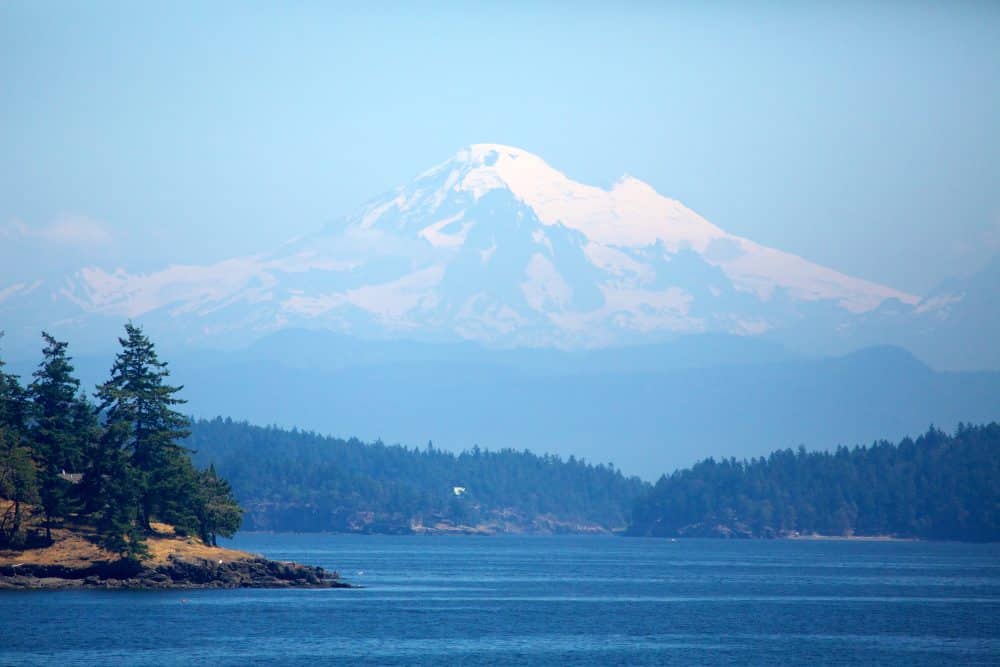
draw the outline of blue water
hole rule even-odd
[[[360,590],[250,590],[174,592],[19,592],[0,594],[0,664],[206,664],[547,664],[697,664],[701,665],[884,663],[907,664],[1000,664],[1000,546],[920,543],[676,541],[590,537],[401,537],[281,534],[240,536],[234,545],[275,558],[323,565],[366,587]]]

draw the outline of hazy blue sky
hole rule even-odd
[[[975,268],[1000,246],[1000,3],[777,3],[615,7],[616,3],[499,3],[491,9],[456,3],[401,8],[393,4],[272,3],[210,4],[0,2],[0,243],[19,234],[74,239],[73,252],[136,268],[166,261],[202,261],[266,248],[294,234],[310,231],[474,142],[498,142],[529,149],[579,181],[608,184],[626,171],[685,203],[727,230],[863,277],[920,293],[947,275]]]

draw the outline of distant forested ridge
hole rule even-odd
[[[777,451],[767,457],[745,461],[709,459],[660,479],[635,505],[627,534],[638,536],[774,537],[813,534],[836,536],[890,536],[963,541],[1000,541],[1000,423],[980,426],[960,425],[952,436],[933,427],[917,439],[905,438],[898,445],[883,441],[867,447],[841,448],[831,452]]]
[[[625,528],[632,503],[648,485],[635,478],[627,478],[610,464],[593,465],[571,457],[567,460],[515,450],[486,451],[475,447],[459,454],[438,450],[430,443],[421,449],[321,436],[313,433],[260,426],[219,418],[194,422],[186,445],[196,451],[195,461],[212,466],[231,483],[234,493],[245,509],[244,528],[251,530],[371,532],[376,533],[445,532],[459,529],[489,532],[591,532]]]

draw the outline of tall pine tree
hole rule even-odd
[[[206,544],[217,546],[217,536],[230,537],[239,529],[242,521],[243,510],[234,498],[230,483],[217,475],[214,465],[210,465],[208,469],[199,472],[199,492],[198,515],[200,537]]]
[[[34,379],[28,389],[31,402],[29,438],[40,466],[39,475],[42,508],[44,512],[47,538],[51,539],[52,518],[67,516],[71,510],[73,503],[72,485],[61,474],[68,472],[77,472],[82,470],[85,433],[80,433],[78,421],[80,409],[77,396],[79,381],[72,375],[74,370],[66,351],[68,343],[59,341],[43,331],[43,360],[33,375]]]
[[[26,424],[29,405],[27,393],[20,383],[18,376],[4,372],[5,362],[0,357],[0,425],[6,428],[9,433],[13,432],[19,435],[23,434]],[[0,330],[0,340],[4,334]]]
[[[136,560],[148,554],[140,518],[141,478],[131,464],[127,445],[131,435],[131,426],[126,422],[117,422],[104,429],[99,439],[94,443],[89,456],[90,465],[81,485],[85,503],[85,512],[93,519],[101,546],[127,559]]]
[[[18,547],[24,542],[23,524],[25,515],[24,506],[38,502],[38,490],[35,465],[29,448],[22,446],[19,433],[0,424],[0,498],[7,498],[10,502],[0,507],[0,544]]]
[[[0,507],[0,543],[17,547],[23,542],[24,534],[22,529],[25,515],[24,506],[38,502],[38,491],[36,469],[31,450],[24,442],[29,406],[27,393],[21,385],[18,376],[4,372],[5,362],[0,358],[0,498],[5,498],[11,502]],[[0,339],[4,333],[0,330]]]
[[[153,518],[191,530],[197,527],[194,506],[196,502],[196,471],[191,464],[187,451],[177,442],[188,436],[188,419],[173,408],[186,402],[175,396],[183,387],[167,385],[166,380],[169,375],[166,363],[159,360],[152,343],[139,327],[130,323],[125,326],[127,336],[118,339],[122,348],[116,357],[109,380],[98,387],[96,395],[105,418],[105,428],[115,431],[115,438],[120,438],[124,449],[129,453],[129,462],[138,491],[138,521],[141,528],[148,531]]]

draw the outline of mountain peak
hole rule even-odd
[[[342,223],[270,253],[228,260],[209,267],[173,267],[145,276],[111,274],[97,269],[82,270],[62,294],[87,311],[137,316],[156,311],[168,318],[197,318],[193,325],[203,331],[271,331],[288,326],[318,327],[376,337],[404,333],[427,339],[464,338],[493,344],[576,347],[655,341],[682,332],[719,332],[752,335],[798,325],[807,315],[846,324],[892,297],[910,305],[916,298],[728,233],[636,177],[625,175],[608,188],[577,182],[524,148],[484,142],[467,146],[408,184],[372,202]]]
[[[515,159],[525,156],[541,160],[541,158],[521,148],[501,144],[489,143],[479,143],[470,145],[460,150],[456,155],[466,157],[470,160],[483,163],[497,160],[501,154]]]
[[[491,191],[506,190],[516,199],[532,210],[542,224],[548,226],[559,224],[582,233],[589,239],[601,243],[627,247],[645,247],[661,242],[673,250],[689,245],[703,251],[713,239],[725,236],[724,232],[678,202],[661,195],[650,185],[627,174],[608,189],[577,182],[550,165],[540,157],[523,149],[499,144],[474,144],[460,150],[449,160],[424,173],[411,185],[398,191],[393,201],[370,207],[363,224],[367,226],[375,223],[370,213],[377,210],[380,216],[394,208],[400,211],[425,211],[427,203],[435,211],[456,194],[468,193],[475,202]]]

